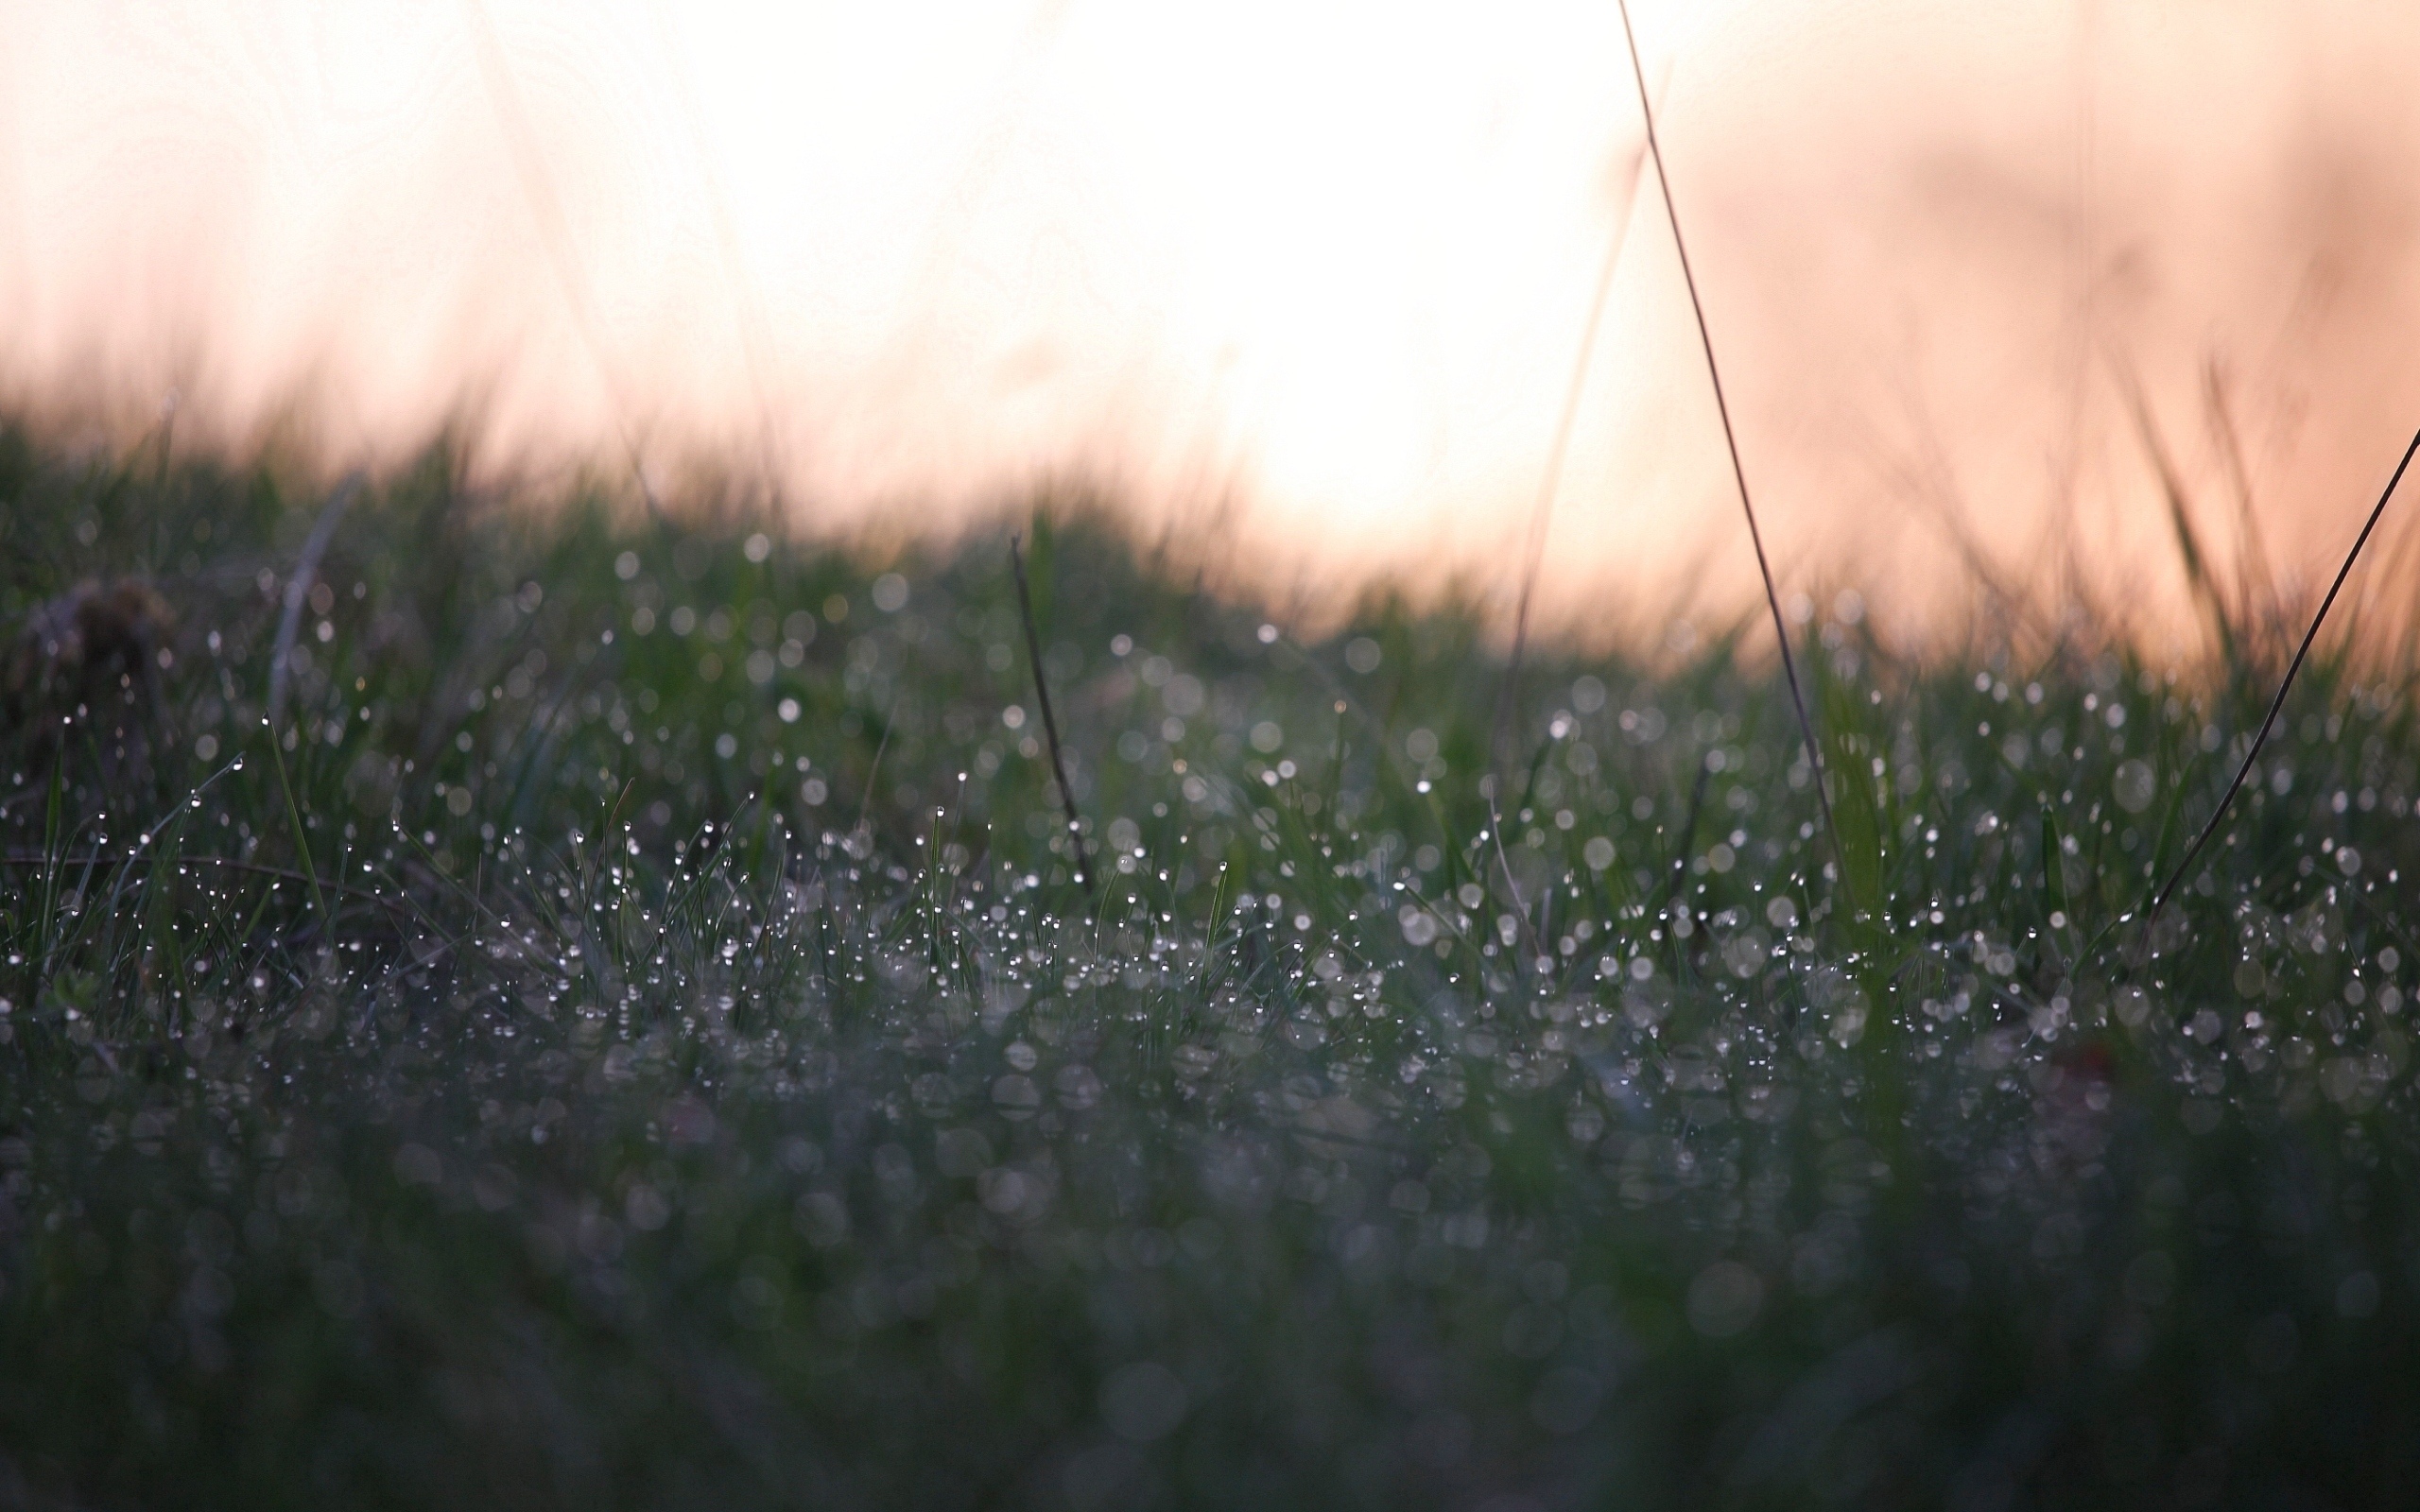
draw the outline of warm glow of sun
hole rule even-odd
[[[22,405],[146,415],[174,387],[182,435],[238,437],[300,405],[332,455],[393,455],[468,404],[498,455],[581,457],[664,473],[701,455],[776,477],[803,512],[917,527],[999,503],[1045,473],[1092,471],[1150,510],[1234,507],[1232,541],[1269,572],[1317,583],[1384,570],[1510,582],[1577,370],[1584,387],[1555,500],[1548,599],[1594,624],[1682,601],[1736,602],[1750,571],[1699,347],[1642,142],[1617,11],[1564,0],[1471,8],[1240,0],[1231,6],[712,4],[690,0],[268,0],[238,8],[171,1],[137,7],[20,3],[0,25],[0,379]],[[1747,462],[1794,586],[1858,569],[1936,609],[1960,559],[2024,579],[2059,541],[2120,554],[2152,541],[2138,435],[2115,396],[2139,377],[2199,488],[2231,475],[2210,442],[2212,395],[2227,395],[2263,508],[2341,520],[2420,391],[2389,333],[2414,313],[2408,163],[2420,124],[2383,60],[2420,38],[2420,23],[2267,0],[2195,16],[2048,0],[1987,7],[1905,0],[1642,0],[1634,9]],[[1584,369],[1580,343],[1609,252],[1618,251]]]

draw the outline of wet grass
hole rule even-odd
[[[1779,679],[1719,636],[1677,668],[1529,648],[1497,791],[1486,792],[1503,667],[1472,616],[1377,601],[1313,644],[1074,513],[1030,523],[1033,612],[1096,882],[1080,888],[1042,734],[1005,537],[881,563],[781,541],[730,512],[676,532],[590,503],[510,507],[455,489],[442,456],[353,501],[301,589],[280,725],[265,724],[284,609],[321,509],[253,476],[46,454],[12,437],[0,461],[0,1500],[37,1505],[1232,1506],[2390,1505],[2420,1494],[2420,1235],[2409,1005],[2420,759],[2408,653],[2315,657],[2233,816],[2150,934],[2142,905],[2222,792],[2274,685],[2274,638],[2230,624],[2232,660],[2179,676],[2089,641],[1908,661],[1877,645],[1848,597],[1800,627],[1841,834],[1834,853]]]

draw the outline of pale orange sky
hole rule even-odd
[[[1618,247],[1547,541],[1548,612],[1594,623],[1656,613],[1675,595],[1736,606],[1753,573],[1660,201],[1639,170],[1640,126],[1616,13],[1598,4],[870,5],[401,0],[0,2],[0,384],[21,403],[149,416],[173,386],[183,436],[241,435],[300,398],[333,459],[393,455],[473,394],[499,456],[642,456],[660,477],[699,454],[777,473],[810,522],[923,529],[1071,469],[1112,477],[1144,508],[1197,517],[1214,493],[1235,502],[1228,541],[1250,569],[1319,585],[1461,570],[1508,593],[1607,253]],[[2414,328],[2420,19],[2358,0],[1639,0],[1635,11],[1684,218],[1775,558],[1796,588],[1855,580],[1910,615],[1970,600],[1961,552],[2033,589],[2059,550],[2174,592],[2140,443],[2113,374],[2135,372],[2215,533],[2235,516],[2210,423],[2209,372],[2221,375],[2273,554],[2308,569],[2337,548],[2420,415]]]

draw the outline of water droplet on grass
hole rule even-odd
[[[2115,773],[2113,784],[2115,799],[2120,808],[2130,814],[2140,814],[2150,807],[2156,794],[2157,786],[2155,776],[2148,763],[2138,759],[2130,759],[2120,764]]]

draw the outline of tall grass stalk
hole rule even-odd
[[[2164,907],[2219,828],[2248,778],[2285,705],[2293,685],[2340,593],[2420,447],[2420,432],[2415,432],[2329,587],[2285,673],[2264,718],[2234,777],[2216,808],[2145,911],[2145,929],[2154,924]]]
[[[1772,618],[1784,672],[1826,830],[1839,866],[1837,877],[1854,913],[1879,900],[1859,900],[1850,884],[1848,860],[1841,848],[1822,747],[1800,680],[1790,637],[1748,485],[1712,339],[1669,181],[1636,38],[1626,0],[1617,1],[1648,146],[1701,341],[1727,451]]]
[[[1080,885],[1088,897],[1094,890],[1085,838],[1075,794],[1068,778],[1049,689],[1020,538],[1012,533],[1008,543],[1037,703],[1060,799],[1064,810],[1072,867]]]

